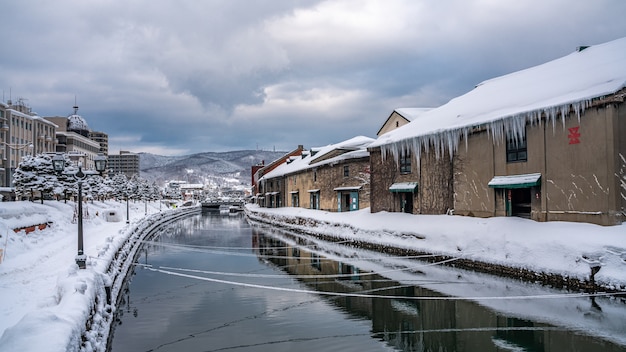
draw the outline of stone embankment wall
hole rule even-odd
[[[347,246],[376,251],[397,256],[424,256],[421,260],[436,263],[444,263],[449,266],[479,272],[541,284],[557,288],[562,288],[574,291],[593,292],[618,292],[613,288],[601,286],[593,280],[582,280],[553,273],[538,272],[525,269],[478,261],[436,254],[412,249],[393,247],[386,244],[375,243],[364,240],[351,240],[347,243],[345,238],[331,235],[320,229],[337,228],[351,228],[356,234],[357,230],[346,224],[335,223],[331,224],[308,218],[282,216],[260,212],[246,211],[246,216],[252,221],[281,227],[293,231],[313,236],[329,242],[337,242]],[[420,237],[413,234],[400,234],[405,237],[410,236]],[[366,231],[358,229],[361,233]]]
[[[144,241],[150,239],[161,226],[187,216],[200,213],[201,207],[192,207],[180,208],[174,211],[162,212],[151,215],[132,225],[133,227],[125,241],[118,245],[110,244],[114,252],[108,261],[105,272],[101,274],[104,289],[99,291],[95,298],[89,317],[86,322],[82,338],[83,344],[87,346],[102,346],[104,342],[109,346],[114,321],[115,307],[119,306],[120,299],[127,276],[132,270],[140,248]]]

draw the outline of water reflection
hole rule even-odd
[[[400,259],[320,241],[296,234],[250,225],[241,216],[205,215],[184,219],[161,229],[153,239],[144,245],[137,259],[137,266],[118,308],[118,324],[110,347],[112,351],[294,351],[386,351],[390,350],[403,351],[624,351],[626,344],[626,306],[615,299],[572,298],[555,300],[472,300],[449,298],[461,296],[536,294],[536,290],[545,293],[545,289],[448,268],[429,266],[415,260]]]
[[[317,291],[335,293],[369,293],[384,296],[386,298],[372,298],[344,296],[324,298],[359,320],[364,318],[372,321],[372,335],[396,349],[403,351],[523,351],[624,351],[625,347],[555,325],[527,320],[498,313],[470,300],[422,299],[427,297],[446,298],[441,293],[422,287],[393,280],[369,271],[363,271],[351,264],[325,258],[307,249],[313,245],[297,236],[291,236],[274,231],[270,237],[264,231],[258,230],[254,232],[254,242],[259,257],[272,263],[282,270],[292,275],[308,287]],[[594,296],[589,304],[597,312],[602,312]],[[623,303],[619,303],[623,319],[626,312]],[[622,320],[617,327],[619,333],[620,326],[626,329],[626,323]],[[288,242],[282,241],[279,236],[286,236]]]

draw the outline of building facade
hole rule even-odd
[[[120,151],[118,155],[114,154],[108,156],[108,162],[107,166],[109,173],[113,175],[121,173],[126,175],[129,179],[134,176],[140,177],[140,158],[139,154],[134,153],[127,151]]]
[[[285,176],[285,193],[287,197],[287,206],[341,212],[358,210],[369,207],[370,200],[369,189],[369,155],[366,153],[352,154],[326,162],[312,163],[309,168]]]
[[[12,175],[24,156],[45,153],[50,153],[55,151],[55,143],[56,125],[53,123],[44,119],[36,114],[25,104],[23,99],[19,99],[14,103],[10,101],[6,103],[0,103],[0,159],[2,163],[0,171],[0,187],[12,187]]]
[[[390,155],[383,155],[380,148],[370,148],[371,187],[371,212],[383,211],[394,212],[402,212],[414,214],[442,214],[449,213],[453,208],[452,170],[449,158],[437,158],[433,155],[425,152],[417,156],[406,148],[397,159]]]
[[[291,156],[273,170],[262,177],[259,183],[262,201],[258,204],[267,207],[280,207],[284,206],[299,207],[337,212],[353,211],[369,207],[370,200],[369,187],[370,180],[369,165],[369,154],[365,148],[373,139],[361,136],[336,144],[304,151],[298,156]]]
[[[371,211],[403,211],[418,214],[455,214],[481,217],[502,216],[516,216],[541,221],[569,221],[611,225],[623,223],[626,213],[626,77],[626,37],[596,46],[582,47],[572,54],[544,64],[480,83],[471,91],[423,114],[414,121],[381,135],[370,147],[372,179],[371,190]]]
[[[89,136],[90,139],[100,144],[99,153],[106,156],[109,154],[108,145],[108,134],[98,131],[90,131]]]
[[[624,222],[626,183],[626,109],[623,102],[626,90],[622,90],[613,96],[597,101],[579,117],[572,111],[565,117],[562,126],[555,126],[546,123],[526,126],[525,140],[516,147],[512,147],[511,143],[493,143],[492,137],[485,130],[468,136],[468,148],[460,148],[454,159],[454,209],[457,214],[480,216],[519,216],[541,221],[572,221],[611,225]]]
[[[273,182],[261,184],[260,180],[266,175],[284,163],[289,158],[300,156],[304,149],[303,145],[299,145],[296,149],[289,152],[280,158],[271,162],[267,165],[258,165],[252,167],[252,194],[254,195],[256,203],[262,206],[267,206],[271,204],[275,205],[277,202],[282,200],[274,190],[279,188],[279,185],[275,185]]]
[[[57,125],[56,139],[57,141],[55,152],[67,154],[74,163],[82,163],[83,167],[87,169],[94,169],[95,165],[94,161],[98,154],[102,153],[102,146],[100,142],[91,138],[91,132],[85,119],[78,114],[78,106],[73,106],[74,113],[66,117],[58,116],[46,117],[45,119]]]

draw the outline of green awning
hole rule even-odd
[[[336,191],[354,191],[359,190],[363,187],[361,186],[349,186],[345,187],[337,187],[332,190]]]
[[[495,176],[488,184],[489,187],[494,188],[503,188],[510,189],[523,188],[527,188],[541,185],[541,173],[534,173],[532,174],[511,175],[503,176]]]
[[[399,183],[395,183],[390,186],[389,189],[390,192],[416,192],[418,186],[418,182],[401,182]]]

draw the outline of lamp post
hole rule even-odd
[[[86,269],[86,256],[84,255],[83,240],[83,220],[82,197],[82,183],[85,179],[94,175],[102,175],[102,174],[106,167],[107,159],[100,153],[94,160],[97,173],[89,172],[91,171],[83,172],[82,169],[82,163],[79,162],[77,172],[72,174],[77,181],[78,189],[78,252],[75,260],[80,269]],[[52,160],[54,171],[58,173],[62,173],[65,166],[65,158],[59,154],[55,154]]]

